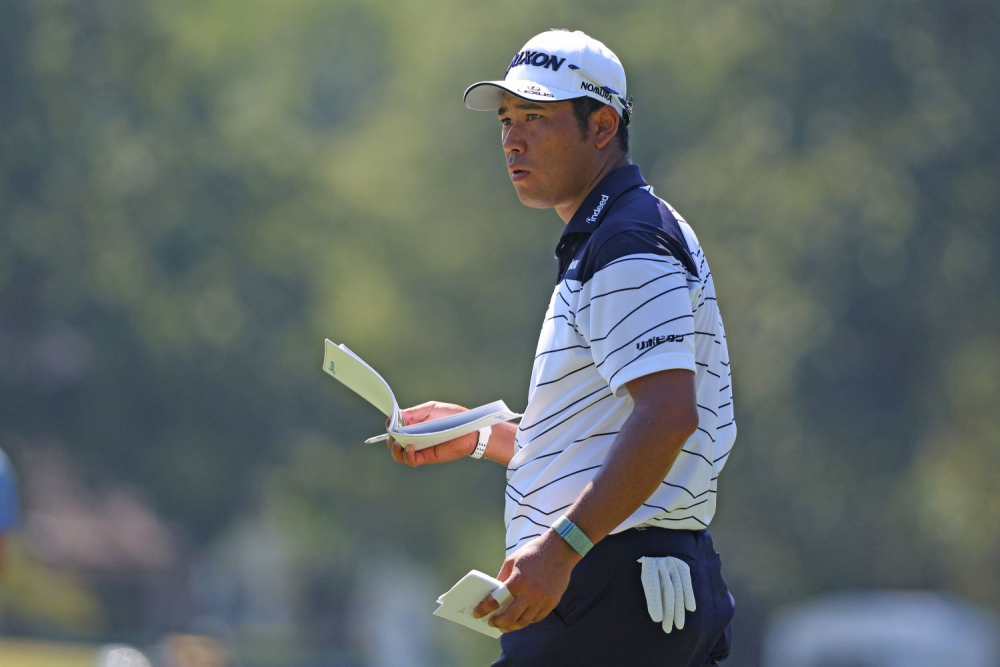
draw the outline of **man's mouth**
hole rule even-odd
[[[510,175],[512,180],[515,181],[519,180],[525,177],[529,174],[530,171],[519,168],[510,168]]]

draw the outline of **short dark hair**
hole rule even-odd
[[[579,97],[571,100],[574,114],[578,122],[581,132],[581,138],[586,138],[588,134],[590,116],[597,110],[606,105],[601,101],[591,97]],[[625,156],[629,156],[629,134],[628,127],[624,119],[620,119],[616,135],[621,151]]]

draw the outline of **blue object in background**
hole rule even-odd
[[[0,537],[18,526],[18,499],[16,481],[13,468],[7,455],[0,448]]]

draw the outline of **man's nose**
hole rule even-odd
[[[502,143],[505,153],[522,153],[526,150],[526,146],[523,134],[517,124],[513,123],[506,128],[502,139]]]

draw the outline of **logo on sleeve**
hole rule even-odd
[[[681,335],[680,336],[671,334],[666,336],[657,336],[649,338],[636,344],[636,349],[640,351],[650,349],[663,343],[672,342],[683,342],[685,336]]]
[[[505,77],[511,68],[518,66],[531,66],[547,68],[557,71],[562,66],[566,59],[565,57],[560,58],[540,51],[531,51],[525,50],[515,55],[505,73]]]

